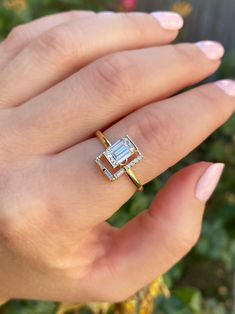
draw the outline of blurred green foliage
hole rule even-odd
[[[209,138],[198,148],[178,164],[167,171],[158,178],[146,186],[145,193],[137,194],[117,213],[110,219],[110,223],[120,227],[148,206],[155,194],[173,173],[184,166],[203,160],[224,162],[226,166],[223,177],[214,196],[209,202],[203,225],[201,237],[198,244],[187,257],[166,274],[165,278],[168,285],[172,290],[172,297],[167,300],[159,297],[156,301],[156,313],[163,314],[232,314],[234,303],[232,292],[235,288],[235,173],[235,115],[231,120]],[[84,9],[105,10],[118,8],[117,1],[83,0],[62,0],[54,1],[50,0],[30,1],[18,0],[19,8],[6,8],[7,1],[1,0],[0,5],[0,36],[3,38],[13,26],[29,21],[40,16],[71,9]],[[0,309],[0,314],[54,314],[57,304],[53,303],[25,301],[10,301]],[[225,58],[222,66],[216,75],[216,79],[235,76],[235,52],[231,52]]]

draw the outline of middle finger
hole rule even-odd
[[[20,136],[20,140],[8,136],[6,142],[12,140],[15,151],[34,154],[41,154],[54,153],[65,149],[91,136],[97,129],[104,128],[134,110],[153,101],[162,99],[176,92],[180,89],[203,79],[215,71],[220,63],[219,59],[223,53],[223,49],[218,43],[210,42],[210,48],[217,49],[219,54],[211,56],[212,60],[206,57],[195,44],[184,44],[117,53],[103,58],[86,67],[76,74],[29,102],[10,111],[9,118],[4,120],[11,129],[10,133]],[[208,42],[203,44],[208,46]],[[204,46],[200,42],[200,47]]]

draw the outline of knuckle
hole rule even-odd
[[[172,243],[172,239],[165,240],[164,246],[165,244],[166,251],[168,254],[167,259],[173,264],[188,253],[195,245],[198,241],[200,234],[200,226],[197,230],[195,227],[191,228],[186,228],[185,230],[177,228],[172,229],[174,230],[169,230],[169,226],[167,228],[172,235],[174,239],[174,244]]]
[[[117,53],[103,58],[96,63],[94,69],[95,81],[97,85],[96,87],[100,90],[106,95],[119,98],[125,98],[130,95],[133,90],[133,86],[134,84],[133,80],[135,80],[133,73],[134,71],[134,65],[132,60],[125,55],[120,53],[121,54]]]
[[[127,23],[127,29],[131,29],[134,30],[136,36],[142,38],[143,38],[143,34],[146,34],[146,29],[147,25],[146,24],[146,20],[138,17],[140,17],[141,16],[137,16],[129,13],[123,13],[123,19],[125,23],[126,25]]]
[[[14,27],[8,35],[5,42],[10,45],[12,45],[16,46],[22,44],[22,42],[26,41],[27,40],[27,36],[26,27],[23,25],[19,25],[15,27]]]
[[[200,234],[199,230],[191,229],[193,230],[188,230],[184,232],[178,232],[178,234],[176,240],[177,245],[180,252],[185,253],[185,254],[192,249],[192,248],[198,241]]]
[[[193,52],[191,48],[191,44],[178,44],[176,45],[172,45],[168,46],[174,51],[172,51],[173,55],[176,55],[179,61],[184,63],[186,62],[189,64],[193,64],[195,59],[197,62],[199,61],[198,58],[194,58],[193,56]]]
[[[212,86],[203,86],[194,90],[195,92],[195,101],[202,105],[204,109],[204,113],[205,117],[207,115],[209,120],[211,120],[213,116],[213,121],[217,123],[219,125],[225,122],[231,115],[231,107],[226,105],[224,102],[227,102],[227,98],[222,98],[225,96],[219,92],[216,88],[212,88]]]
[[[157,218],[151,215],[150,211],[147,211],[148,216],[147,217],[151,220],[147,222],[148,226],[147,225],[148,230],[153,227],[157,222],[157,227],[160,233],[162,232],[169,236],[163,238],[163,243],[165,250],[165,256],[166,260],[172,265],[174,264],[181,258],[191,250],[193,246],[197,243],[200,235],[201,227],[201,220],[194,224],[196,225],[188,224],[176,223],[174,218],[169,216],[162,217],[158,216]],[[146,228],[146,220],[141,222],[144,228]]]
[[[77,18],[81,16],[81,12],[77,10],[71,10],[68,12],[66,13],[70,16],[69,17],[73,18]]]
[[[202,102],[204,107],[205,105],[208,109],[212,108],[212,104],[215,107],[218,102],[218,95],[216,95],[213,93],[208,92],[208,89],[207,91],[203,90],[205,89],[199,88],[195,90],[197,99],[198,98],[199,100],[200,98],[201,104]]]
[[[173,121],[174,117],[171,117],[169,112],[165,110],[164,112],[155,105],[154,107],[143,109],[141,113],[138,117],[136,122],[138,135],[137,135],[143,143],[147,143],[147,145],[152,144],[150,145],[157,148],[153,150],[157,152],[161,151],[163,153],[161,154],[165,159],[168,154],[166,153],[172,150],[178,140],[179,133],[173,127],[174,123]]]
[[[213,110],[217,111],[217,113],[218,106],[221,110],[223,106],[221,106],[220,100],[219,93],[216,93],[214,89],[213,91],[207,88],[200,87],[196,89],[195,88],[195,92],[196,98],[200,99],[200,101],[203,105],[204,106],[210,110],[210,108]]]
[[[70,31],[68,27],[64,25],[60,25],[43,34],[38,40],[33,43],[33,48],[37,51],[41,51],[48,56],[48,55],[53,58],[55,57],[57,61],[59,58],[62,62],[66,62],[72,59],[77,51],[75,41],[73,41],[71,35]]]

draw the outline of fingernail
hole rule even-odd
[[[226,80],[221,80],[214,83],[217,86],[224,91],[227,95],[231,96],[235,96],[235,82],[234,80],[224,79]]]
[[[223,172],[225,164],[221,163],[215,163],[208,167],[206,171],[203,173],[198,182],[196,186],[195,195],[198,200],[204,203],[206,203],[209,199],[213,193],[218,183]]]
[[[222,58],[225,52],[225,51],[224,47],[220,43],[213,41],[199,41],[201,42],[197,42],[196,45],[210,60],[217,60]]]
[[[173,12],[163,11],[158,11],[156,12],[152,12],[151,14],[160,24],[162,28],[169,30],[178,30],[182,28],[184,23],[183,18],[178,14]]]

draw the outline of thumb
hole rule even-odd
[[[117,295],[124,299],[135,292],[158,276],[164,273],[189,251],[198,239],[200,233],[201,225],[205,204],[213,192],[223,171],[224,165],[219,163],[213,164],[205,162],[201,162],[185,168],[174,175],[167,183],[164,188],[160,191],[149,209],[143,212],[123,227],[117,231],[114,237],[115,240],[109,256],[107,257],[108,269],[112,272],[110,280],[115,287],[115,291]]]

